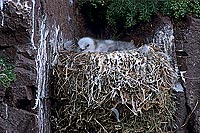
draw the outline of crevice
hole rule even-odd
[[[194,118],[194,114],[190,115],[191,111],[192,111],[188,104],[187,103],[187,99],[186,102],[186,107],[187,113],[186,124],[188,131],[188,133],[194,133],[193,130],[193,125],[194,121],[193,123]]]
[[[12,107],[13,107],[13,97],[12,88],[8,87],[10,88],[6,88],[4,100],[3,98],[3,102],[7,104]]]
[[[187,96],[186,87],[184,87],[184,91],[185,101],[185,105],[187,113],[186,116],[187,114],[185,122],[183,126],[186,126],[188,133],[194,133],[193,130],[193,125],[194,121],[193,123],[194,118],[194,114],[190,114],[192,113],[192,110],[189,106]]]
[[[12,48],[12,46],[0,46],[0,51],[3,50],[10,48]]]
[[[28,110],[26,111],[31,111],[31,100],[25,99],[18,99],[16,105],[17,108],[19,109]]]

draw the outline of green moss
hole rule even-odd
[[[16,75],[13,69],[15,68],[11,65],[5,62],[5,59],[1,58],[0,59],[0,85],[1,85],[7,88],[8,87],[9,87],[11,82],[16,80]]]
[[[194,0],[194,1],[189,3],[189,7],[190,11],[189,9],[190,14],[192,14],[197,17],[200,18],[200,1],[198,0]]]
[[[180,19],[184,17],[188,14],[198,17],[200,17],[200,4],[199,0],[192,0],[194,1],[188,0],[161,0],[163,1],[155,0],[79,0],[79,4],[80,8],[82,8],[84,4],[91,5],[89,6],[94,7],[97,9],[100,7],[105,6],[104,10],[105,14],[101,14],[103,16],[101,17],[106,17],[108,26],[109,25],[118,27],[119,25],[123,25],[123,27],[127,28],[133,26],[139,22],[147,22],[151,20],[153,16],[159,13],[169,16],[176,19]],[[88,14],[90,14],[89,12],[93,11],[88,9]],[[99,15],[100,14],[95,14],[95,15]],[[92,16],[89,18],[93,18]]]
[[[117,0],[114,1],[109,5],[107,13],[107,19],[110,25],[116,25],[116,22],[121,21],[122,17],[123,19],[125,28],[126,27],[130,27],[134,25],[139,22],[144,21],[149,21],[154,14],[158,11],[158,2],[156,1],[148,1],[148,2],[144,0],[140,1],[126,0],[127,1]]]

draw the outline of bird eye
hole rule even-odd
[[[89,47],[89,44],[87,44],[86,47]]]

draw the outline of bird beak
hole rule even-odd
[[[78,50],[83,51],[85,50],[81,48]]]

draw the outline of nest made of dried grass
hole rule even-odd
[[[85,53],[63,52],[60,53],[59,58],[60,63],[56,65],[53,71],[54,79],[54,87],[52,92],[54,97],[52,113],[52,126],[55,132],[120,132],[128,133],[129,132],[166,132],[174,130],[175,126],[174,117],[175,107],[170,90],[174,84],[176,76],[174,70],[165,54],[156,50],[152,47],[147,46],[146,48],[142,47],[134,50],[124,51],[118,51],[110,53]]]

